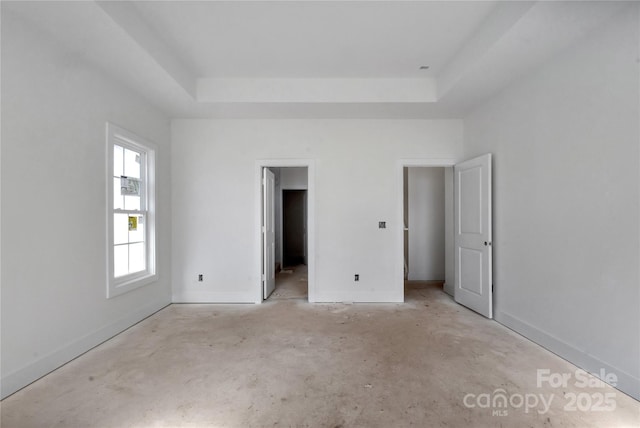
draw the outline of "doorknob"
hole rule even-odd
[[[484,246],[488,246],[489,245],[490,247],[491,243],[490,242],[484,241]]]

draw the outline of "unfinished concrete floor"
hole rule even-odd
[[[276,275],[276,285],[275,289],[269,298],[269,300],[296,299],[308,300],[308,269],[306,265],[296,265],[298,266],[288,267],[280,271]]]
[[[565,388],[536,387],[536,369],[549,369],[551,373],[574,373],[577,368],[493,321],[485,319],[455,303],[437,287],[408,288],[406,304],[311,304],[298,300],[268,301],[261,305],[172,305],[19,392],[2,402],[2,427],[354,427],[485,427],[502,426],[525,427],[637,427],[640,423],[640,403],[610,387],[583,389],[570,384]],[[616,409],[612,411],[585,411],[565,409],[572,394],[613,394]],[[497,395],[496,389],[503,389],[514,405],[484,408],[482,394]],[[533,394],[552,402],[547,412],[541,403],[525,412],[517,398]]]

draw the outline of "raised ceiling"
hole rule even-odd
[[[264,2],[154,2],[142,1],[133,3],[143,19],[150,24],[185,61],[198,77],[305,78],[353,78],[372,77],[395,78],[435,76],[477,28],[495,6],[495,1],[453,2],[390,2],[340,1]],[[430,65],[429,71],[419,70],[420,65]]]
[[[135,90],[174,117],[301,118],[456,118],[516,78],[557,54],[626,6],[624,2],[575,1],[571,2],[420,1],[159,1],[1,2],[3,19],[20,19],[57,41],[67,51],[88,61]]]

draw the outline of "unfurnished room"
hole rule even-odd
[[[640,427],[640,4],[634,1],[1,1],[0,235],[0,425],[4,428],[75,427]]]

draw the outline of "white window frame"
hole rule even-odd
[[[107,298],[111,298],[133,290],[153,282],[157,281],[156,262],[156,232],[155,209],[156,196],[155,189],[156,154],[157,146],[153,143],[131,132],[107,122],[106,132],[107,136],[107,230]],[[141,190],[141,198],[145,198],[144,205],[141,199],[141,206],[146,206],[145,228],[146,258],[146,270],[118,277],[114,277],[114,216],[118,211],[114,209],[114,182],[113,178],[114,166],[114,145],[120,146],[143,153],[144,166],[141,170],[143,186]]]

